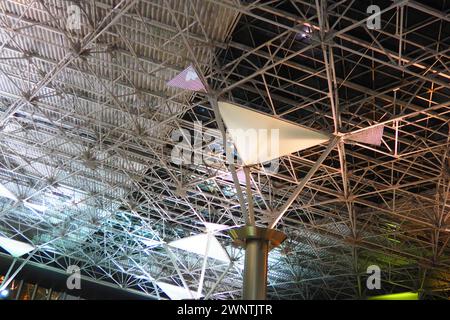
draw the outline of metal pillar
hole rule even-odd
[[[281,232],[277,230],[248,225],[237,229],[230,230],[230,235],[238,246],[244,247],[246,251],[245,256],[243,295],[243,300],[266,300],[268,261],[268,253],[270,249],[279,245],[286,239],[286,236]]]

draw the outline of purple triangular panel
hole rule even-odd
[[[377,126],[360,131],[354,134],[348,135],[347,140],[355,141],[357,142],[374,145],[380,146],[383,134],[384,129],[384,125],[381,125]]]
[[[194,91],[200,91],[207,92],[197,73],[194,67],[191,65],[184,70],[168,82],[167,83],[168,86],[175,87],[187,90]]]

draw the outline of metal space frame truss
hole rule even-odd
[[[233,247],[225,231],[215,233],[232,258],[230,264],[209,259],[203,276],[203,257],[166,246],[168,242],[204,231],[204,221],[232,226],[243,225],[247,199],[251,199],[258,225],[273,225],[288,235],[288,240],[269,257],[269,297],[274,299],[357,298],[372,294],[365,287],[367,265],[378,265],[382,271],[383,293],[418,289],[426,297],[448,297],[450,276],[449,242],[450,236],[449,78],[449,8],[443,0],[438,9],[417,1],[378,1],[382,13],[381,30],[367,28],[366,5],[360,1],[288,0],[278,1],[168,0],[76,1],[82,12],[82,28],[74,31],[66,27],[68,1],[50,0],[4,0],[0,2],[0,182],[20,197],[19,203],[0,197],[0,234],[34,244],[37,250],[18,262],[35,264],[56,272],[64,272],[70,264],[79,266],[85,279],[158,298],[167,298],[154,282],[160,281],[195,290],[202,285],[205,298],[234,299],[241,297],[243,251]],[[222,155],[210,155],[218,160],[213,164],[176,165],[172,160],[173,130],[184,129],[194,134],[197,120],[205,127],[219,128],[214,108],[216,97],[227,99],[254,109],[335,135],[326,157],[327,143],[280,159],[279,172],[271,174],[259,166],[250,167],[253,198],[230,177],[230,169]],[[166,82],[191,63],[208,86],[208,92],[192,94],[164,86]],[[347,133],[382,124],[385,128],[381,147],[343,141]],[[22,205],[23,200],[47,206],[46,212],[31,210]],[[155,240],[156,245],[147,245],[144,240]]]

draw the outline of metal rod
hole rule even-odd
[[[36,251],[36,249],[33,250],[33,251],[29,253],[29,255],[21,264],[11,276],[3,282],[0,286],[0,291],[6,289],[10,283],[14,280],[17,275],[23,268],[28,262]]]
[[[205,254],[202,266],[200,280],[199,279],[199,284],[197,292],[197,299],[200,299],[203,288],[204,280],[206,269],[207,264],[208,256],[210,245],[212,234],[209,232],[208,231],[207,238],[207,242],[205,252]]]
[[[255,225],[255,217],[253,203],[253,199],[252,192],[251,188],[250,171],[249,167],[245,166],[243,169],[245,174],[246,188],[246,192],[248,205],[248,209],[247,224],[251,225]]]
[[[341,137],[337,136],[332,140],[330,141],[328,146],[326,150],[324,151],[316,162],[311,168],[307,174],[300,183],[286,202],[281,208],[274,220],[270,223],[269,228],[275,227],[291,205],[299,195],[307,183],[314,174],[319,168],[322,163],[337,144]]]
[[[267,281],[267,276],[268,244],[268,240],[262,239],[252,239],[247,241],[246,245],[244,275],[243,294],[243,300],[262,300],[266,299]]]

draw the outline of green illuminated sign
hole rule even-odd
[[[377,296],[370,297],[367,299],[372,300],[419,300],[418,293],[414,292],[403,292],[405,293],[390,294]]]

